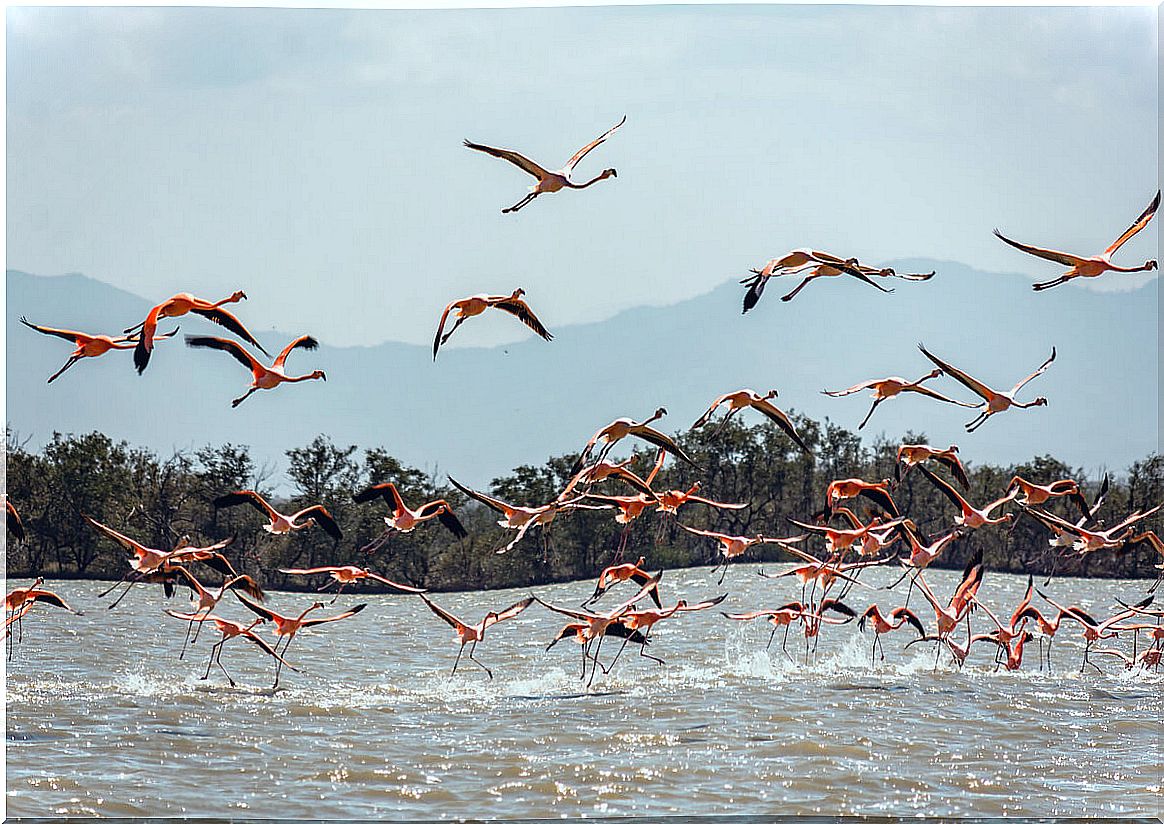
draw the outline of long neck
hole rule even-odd
[[[1121,267],[1109,263],[1108,267],[1110,271],[1125,273],[1132,273],[1149,270],[1154,268],[1150,263],[1146,263],[1138,267]]]
[[[588,182],[580,184],[567,183],[571,188],[578,189],[583,189],[601,180],[605,179],[606,175],[600,174]]]
[[[289,377],[285,378],[285,382],[299,382],[308,380],[317,379],[319,376],[312,374],[308,374],[300,376],[296,377]]]

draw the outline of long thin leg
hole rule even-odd
[[[51,383],[79,360],[83,357],[79,355],[76,355],[69,358],[63,366],[58,371],[48,378],[47,383]]]
[[[455,659],[453,667],[450,673],[450,677],[455,674],[460,659],[464,651],[465,645],[466,644],[462,644]]]
[[[858,427],[860,431],[866,424],[879,404],[885,399],[883,398],[876,398],[873,402],[867,414]]]
[[[1032,288],[1036,291],[1040,291],[1054,287],[1068,281],[1072,277],[1065,275],[1051,281],[1044,282],[1033,284]]]
[[[226,677],[231,687],[235,687],[236,683],[221,663],[221,653],[222,649],[220,646],[218,655],[216,662],[219,668]]]
[[[141,577],[139,576],[131,580],[126,588],[116,600],[109,605],[108,609],[112,609],[120,603],[138,581]]]
[[[786,648],[789,632],[791,624],[785,624],[785,631],[783,636],[782,645],[782,650],[790,662],[794,662],[791,656],[788,652]]]
[[[485,670],[490,680],[493,677],[490,669],[474,657],[474,653],[477,641],[473,641],[470,646],[468,658],[478,665],[480,667]]]
[[[967,432],[974,432],[990,418],[993,413],[987,412],[982,414],[982,416],[973,423],[965,425]]]
[[[225,641],[225,637],[218,642],[212,645],[206,671],[200,680],[207,680],[214,662],[216,654],[219,650]]]
[[[587,684],[587,689],[590,688],[596,675],[598,664],[599,666],[599,655],[601,647],[605,634],[599,636],[593,658],[595,665],[591,670],[591,677]]]
[[[644,637],[644,642],[640,647],[640,656],[656,661],[661,665],[665,665],[665,661],[662,659],[646,653],[645,651],[646,647],[646,642],[649,638],[653,627],[647,629],[647,632]]]
[[[283,663],[282,657],[286,652],[295,635],[292,634],[288,636],[280,656],[277,661],[275,679],[271,690],[277,689]]]
[[[252,394],[257,391],[258,387],[252,387],[242,396],[238,398],[233,400],[231,404],[233,409],[235,408],[248,398]]]
[[[109,594],[119,586],[129,580],[129,578],[135,574],[137,574],[132,570],[124,575],[123,578],[114,583],[114,584],[105,590],[98,594],[98,598],[104,597]]]
[[[815,279],[815,276],[809,275],[795,288],[787,294],[781,297],[781,300],[786,302],[792,300],[811,280]]]
[[[774,639],[774,637],[779,627],[778,624],[774,624],[771,633],[765,648],[767,651],[770,647]]]
[[[508,213],[518,211],[534,199],[539,193],[537,192],[531,192],[524,197],[524,198],[512,207],[501,209],[502,213]]]

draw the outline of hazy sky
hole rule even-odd
[[[309,330],[334,345],[430,341],[441,309],[452,298],[520,287],[549,327],[605,318],[633,305],[669,303],[704,292],[793,247],[813,246],[875,262],[926,256],[1049,280],[1060,267],[1022,255],[991,236],[993,226],[1020,240],[1089,254],[1101,251],[1142,211],[1158,187],[1158,12],[1152,8],[720,7],[358,11],[148,8],[8,8],[7,13],[7,266],[41,274],[81,272],[154,300],[185,289],[211,298],[246,289],[246,317],[259,329]],[[578,170],[585,178],[613,165],[620,175],[583,191],[543,196],[515,216],[499,213],[524,195],[530,179],[509,164],[462,148],[462,138],[515,148],[554,168],[625,114],[628,122]],[[457,334],[462,344],[493,343],[527,334],[506,318],[484,318]],[[1158,225],[1121,249],[1120,260],[1134,265],[1157,255]],[[1098,286],[1142,286],[1145,276],[1108,276]]]

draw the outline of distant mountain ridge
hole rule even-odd
[[[1056,345],[1059,359],[1020,396],[1047,395],[1050,406],[1009,412],[968,436],[961,429],[973,411],[912,396],[882,403],[863,434],[925,432],[933,443],[959,443],[966,460],[1007,464],[1047,452],[1096,474],[1103,466],[1117,471],[1158,449],[1158,279],[1133,292],[1101,294],[1069,286],[1036,295],[1022,276],[987,274],[953,262],[897,261],[900,270],[939,270],[929,283],[887,282],[897,290],[888,296],[846,277],[815,282],[788,304],[778,300],[797,280],[772,281],[758,307],[741,318],[742,287],[731,283],[672,306],[632,308],[602,322],[555,328],[552,344],[534,338],[498,347],[444,349],[434,365],[429,347],[402,343],[297,351],[288,360],[293,374],[324,368],[329,379],[257,393],[236,410],[228,404],[248,387],[248,374],[224,353],[189,350],[180,340],[161,342],[144,377],[135,374],[128,352],[79,363],[52,386],[44,383],[71,351],[65,342],[37,335],[16,322],[24,314],[34,323],[114,333],[144,317],[150,306],[139,297],[82,275],[47,277],[7,271],[7,422],[36,448],[57,432],[94,431],[166,454],[175,449],[227,442],[249,445],[256,460],[285,467],[284,452],[324,432],[341,444],[381,446],[406,463],[481,486],[517,466],[578,449],[597,428],[617,416],[645,417],[661,404],[671,412],[660,423],[667,432],[687,428],[719,393],[744,386],[779,390],[778,406],[855,429],[871,403],[865,393],[835,400],[819,393],[889,374],[916,379],[931,368],[915,347],[919,339],[938,355],[1003,390],[1034,369]],[[201,317],[187,316],[164,323],[181,326],[182,334],[229,334]],[[305,329],[255,334],[272,353]],[[930,384],[961,400],[973,397],[947,377]]]

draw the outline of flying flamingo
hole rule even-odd
[[[192,595],[190,608],[193,614],[205,617],[210,615],[228,591],[235,590],[243,592],[261,602],[265,600],[265,593],[256,581],[249,575],[238,575],[227,579],[214,591],[208,590],[187,568],[179,566],[174,569],[178,581],[191,589]],[[179,658],[183,658],[187,643],[195,643],[203,622],[198,622],[198,631],[195,630],[193,640],[190,635],[195,622],[190,622]]]
[[[1042,669],[1043,655],[1043,639],[1047,638],[1046,659],[1048,673],[1051,669],[1051,660],[1050,655],[1054,637],[1058,630],[1064,613],[1058,610],[1053,618],[1048,618],[1034,606],[1028,606],[1018,613],[1018,617],[1033,620],[1039,631],[1040,651],[1040,670]]]
[[[1016,671],[1021,667],[1024,645],[1035,637],[1032,632],[1026,631],[1021,632],[1014,641],[1004,641],[1001,631],[978,636],[980,639],[995,643],[998,647],[998,657],[996,657],[996,672],[999,666],[1005,666],[1006,671]]]
[[[451,626],[455,631],[460,642],[460,648],[450,675],[454,674],[467,644],[469,647],[468,658],[485,670],[489,678],[492,679],[492,673],[490,669],[475,658],[474,653],[478,641],[483,640],[486,629],[500,622],[514,617],[526,609],[534,600],[533,596],[525,598],[498,612],[488,612],[477,625],[471,625],[466,623],[431,601],[427,596],[421,594],[420,597],[431,611]]]
[[[394,508],[392,517],[385,517],[384,522],[393,530],[406,533],[410,532],[423,522],[435,518],[459,539],[466,538],[469,534],[454,513],[446,500],[440,499],[429,502],[414,510],[407,507],[395,485],[390,482],[373,485],[355,494],[352,498],[358,503],[365,503],[381,498]]]
[[[885,660],[884,651],[880,635],[899,629],[907,623],[917,630],[920,637],[925,637],[926,632],[918,616],[906,607],[899,607],[892,610],[887,617],[882,614],[877,604],[873,604],[859,617],[858,628],[861,632],[865,631],[866,622],[870,622],[874,631],[874,637],[871,655],[871,667],[875,661],[875,656],[880,646],[881,661]]]
[[[333,580],[317,591],[322,592],[334,584],[339,584],[331,603],[333,603],[348,585],[363,580],[373,580],[385,585],[396,592],[407,594],[419,594],[428,590],[398,583],[368,569],[351,565],[341,566],[332,566],[306,568],[296,568],[278,569],[280,573],[292,575],[313,575],[328,574]]]
[[[800,619],[805,609],[799,601],[794,601],[777,608],[757,610],[744,613],[734,613],[720,612],[727,618],[737,621],[750,621],[759,618],[764,618],[774,625],[765,649],[769,649],[774,639],[777,630],[783,626],[785,631],[781,649],[791,662],[792,659],[786,648],[788,633],[791,624]]]
[[[904,474],[901,470],[901,464],[912,467],[926,460],[934,460],[947,467],[964,489],[969,489],[969,481],[965,468],[957,454],[959,448],[954,444],[944,450],[938,450],[924,444],[902,444],[897,451],[897,462],[895,466],[895,479],[900,482]]]
[[[826,540],[826,548],[830,553],[841,552],[848,549],[870,535],[872,531],[890,529],[902,523],[904,519],[899,517],[882,523],[876,516],[866,524],[849,529],[841,529],[815,524],[810,524],[791,518],[786,518],[789,522],[811,533],[823,535]]]
[[[944,495],[961,511],[954,518],[954,524],[971,529],[977,529],[987,525],[1001,524],[1012,521],[1015,517],[1013,513],[1007,513],[998,518],[991,518],[991,513],[997,508],[1011,501],[1018,494],[1015,490],[979,509],[972,506],[948,483],[935,475],[922,465],[918,465],[917,469]]]
[[[15,622],[19,636],[16,641],[22,640],[22,619],[36,602],[41,602],[64,609],[76,615],[84,615],[81,611],[74,609],[59,594],[42,588],[44,577],[39,577],[28,587],[16,587],[5,595],[5,610],[6,614],[5,627],[9,631],[5,636],[8,640],[8,659],[12,658],[12,637],[9,628]]]
[[[868,482],[855,478],[831,481],[826,488],[825,499],[825,506],[822,511],[814,514],[814,519],[826,521],[832,517],[834,504],[840,501],[862,497],[876,504],[887,513],[895,518],[901,515],[890,493],[890,483],[887,479],[879,482]]]
[[[1151,604],[1154,599],[1151,595],[1134,605],[1101,622],[1099,622],[1080,607],[1075,605],[1065,607],[1054,601],[1040,590],[1036,590],[1040,596],[1060,612],[1060,616],[1076,621],[1082,627],[1085,646],[1080,672],[1081,674],[1089,663],[1098,670],[1099,668],[1089,661],[1089,653],[1095,641],[1117,636],[1121,628],[1115,626],[1120,622],[1136,614],[1135,608],[1143,608]]]
[[[747,312],[757,304],[769,278],[808,271],[808,275],[795,289],[780,298],[784,302],[791,301],[812,279],[849,274],[884,292],[894,291],[880,286],[868,277],[869,267],[862,267],[856,258],[842,259],[829,253],[811,249],[802,248],[793,250],[784,256],[768,261],[761,270],[751,269],[752,275],[739,282],[749,287],[744,296],[743,313]]]
[[[942,369],[936,369],[912,382],[897,376],[868,380],[845,389],[832,391],[822,390],[822,394],[832,397],[841,397],[868,389],[872,390],[873,402],[866,416],[858,426],[858,431],[863,428],[881,402],[905,392],[914,392],[937,400],[974,409],[977,405],[953,399],[921,385],[925,381],[938,377],[943,374]]]
[[[252,630],[265,620],[260,617],[247,625],[217,616],[198,613],[181,613],[166,609],[166,614],[188,622],[191,626],[196,622],[200,626],[210,620],[222,635],[221,639],[212,646],[206,672],[199,680],[205,680],[209,678],[211,667],[216,663],[227,679],[231,687],[235,687],[236,683],[222,665],[220,660],[222,648],[226,641],[235,637],[242,637],[252,642],[266,653],[277,660],[279,667],[286,666],[297,673],[301,670],[288,663],[264,640]],[[188,627],[187,638],[191,634]]]
[[[221,307],[225,304],[237,302],[246,298],[245,292],[237,291],[229,297],[217,302],[210,302],[187,293],[180,293],[153,307],[147,315],[146,320],[123,331],[128,335],[140,329],[134,355],[134,362],[138,372],[143,373],[149,362],[159,319],[177,317],[191,312],[205,317],[229,330],[260,350],[265,355],[270,355],[233,314]]]
[[[945,639],[968,614],[973,602],[972,596],[976,594],[983,578],[982,549],[980,548],[968,561],[959,584],[946,606],[942,605],[925,581],[920,569],[915,575],[915,580],[919,589],[935,611],[938,637]],[[969,622],[967,622],[967,635],[970,635]]]
[[[6,506],[6,521],[7,529],[15,537],[18,542],[23,542],[26,538],[26,531],[22,519],[14,505],[6,498],[5,502]]]
[[[777,390],[773,389],[763,395],[752,389],[741,389],[720,395],[702,416],[692,425],[692,429],[697,429],[707,424],[718,407],[728,403],[728,410],[716,431],[718,432],[736,413],[746,408],[753,408],[774,422],[794,442],[809,455],[813,454],[811,449],[800,436],[787,414],[768,401],[778,395]]]
[[[1038,369],[1018,382],[1008,392],[998,392],[960,370],[941,360],[926,350],[923,344],[919,343],[919,348],[925,356],[935,363],[940,369],[981,397],[984,401],[977,406],[984,409],[979,416],[965,425],[967,432],[973,432],[993,415],[1013,407],[1024,408],[1047,405],[1048,401],[1045,397],[1040,396],[1029,402],[1022,403],[1015,400],[1015,395],[1029,382],[1045,372],[1057,355],[1054,346],[1051,355]]]
[[[995,229],[994,234],[1004,242],[1026,253],[1061,264],[1070,268],[1061,276],[1053,280],[1034,284],[1032,288],[1036,291],[1048,289],[1078,277],[1089,278],[1097,277],[1108,271],[1127,273],[1150,270],[1156,270],[1157,260],[1148,260],[1142,266],[1129,268],[1117,266],[1111,263],[1111,258],[1122,245],[1148,225],[1160,205],[1161,195],[1159,189],[1153,200],[1136,221],[1100,255],[1085,257],[1027,245],[1009,239]]]
[[[501,210],[505,213],[518,211],[542,193],[554,193],[564,188],[583,189],[609,177],[618,177],[614,168],[607,169],[586,183],[576,183],[571,179],[575,168],[587,154],[611,136],[626,120],[625,114],[619,123],[579,150],[570,158],[561,170],[551,171],[544,168],[515,151],[491,147],[464,140],[464,146],[508,161],[537,179],[537,183],[532,186],[526,196],[513,206]]]
[[[1077,482],[1070,479],[1064,479],[1044,485],[1040,485],[1026,480],[1018,475],[1014,475],[1005,490],[1009,492],[1013,489],[1017,489],[1025,496],[1017,502],[1025,506],[1041,505],[1053,497],[1068,497],[1080,510],[1085,517],[1089,516],[1089,508]]]
[[[97,597],[104,597],[125,582],[129,584],[119,597],[109,605],[109,609],[116,607],[136,583],[143,582],[156,573],[172,573],[177,565],[190,562],[202,562],[224,575],[233,577],[238,574],[220,551],[234,542],[233,536],[208,547],[192,547],[183,538],[173,550],[165,551],[147,547],[83,513],[82,518],[95,530],[133,554],[128,560],[131,570],[111,587],[100,593]]]
[[[275,359],[272,367],[266,367],[235,341],[216,337],[206,337],[186,336],[187,346],[198,348],[211,348],[228,353],[252,372],[252,384],[250,389],[242,396],[232,401],[232,408],[236,408],[254,392],[260,389],[272,389],[284,383],[291,383],[319,379],[326,380],[326,374],[321,370],[315,370],[309,374],[298,376],[287,376],[284,370],[284,364],[290,352],[296,348],[311,350],[318,348],[318,342],[312,336],[302,335],[286,346]]]
[[[326,605],[321,602],[315,602],[296,617],[282,615],[248,600],[236,592],[236,597],[242,604],[264,620],[273,622],[275,635],[277,639],[274,648],[275,652],[285,655],[287,649],[297,633],[303,629],[346,619],[355,615],[364,609],[368,604],[359,604],[344,612],[324,618],[305,618],[309,613]],[[272,689],[277,688],[283,663],[281,658],[276,667],[275,679]],[[284,645],[280,653],[279,641],[284,641]]]
[[[54,336],[71,342],[75,345],[75,350],[60,369],[47,379],[50,384],[79,360],[88,357],[97,357],[111,350],[135,349],[136,345],[136,336],[125,335],[113,337],[105,335],[90,335],[75,331],[41,326],[33,324],[23,316],[18,319],[24,325],[43,334]],[[178,328],[171,332],[153,337],[155,341],[170,338],[177,334]]]
[[[737,503],[720,502],[703,497],[696,494],[701,488],[701,483],[696,481],[686,491],[680,490],[670,490],[658,493],[659,510],[666,513],[675,514],[679,507],[687,503],[698,503],[724,510],[739,510],[750,506],[749,502]]]
[[[589,625],[585,622],[573,622],[565,625],[558,633],[546,648],[547,652],[559,642],[568,638],[573,640],[582,647],[582,674],[580,680],[585,677],[586,664],[588,660],[587,653],[587,647],[589,643]],[[617,622],[607,626],[603,634],[623,638],[625,643],[632,643],[640,645],[644,648],[646,644],[650,643],[644,634],[636,630],[629,630],[622,624]],[[603,668],[608,672],[610,668]],[[648,655],[644,657],[655,658]]]
[[[627,417],[618,418],[600,429],[591,437],[571,468],[571,475],[576,476],[589,458],[594,447],[600,439],[604,444],[598,456],[598,462],[604,460],[614,444],[627,436],[635,436],[672,454],[694,467],[699,467],[678,445],[674,440],[663,433],[648,425],[667,414],[666,408],[659,407],[652,416],[641,422],[636,422]]]
[[[725,577],[728,564],[732,559],[741,555],[750,548],[756,545],[770,543],[779,545],[787,549],[792,543],[797,542],[801,538],[768,538],[762,535],[756,535],[755,537],[730,535],[723,533],[694,528],[678,522],[681,528],[692,534],[712,538],[719,542],[721,559],[711,573],[723,569],[719,582],[721,586]]]
[[[1101,530],[1090,530],[1047,512],[1031,508],[1023,509],[1029,514],[1060,536],[1068,535],[1074,536],[1073,549],[1080,554],[1086,554],[1100,550],[1123,547],[1134,531],[1133,525],[1157,512],[1163,505],[1158,505],[1146,511],[1133,513],[1117,524],[1109,528]],[[1058,545],[1060,541],[1052,541],[1052,545]]]
[[[626,581],[633,581],[641,587],[648,583],[653,576],[643,569],[646,560],[644,556],[640,556],[636,563],[627,563],[608,566],[600,572],[594,593],[582,606],[586,606],[597,601],[615,584]],[[650,589],[650,595],[656,606],[661,608],[662,605],[656,588]]]
[[[658,608],[629,611],[623,614],[618,621],[630,632],[641,632],[645,629],[644,637],[648,643],[653,628],[658,622],[684,613],[704,610],[717,605],[727,598],[727,592],[713,598],[690,605],[685,599],[679,599],[675,605],[668,609]],[[630,640],[629,634],[605,671],[609,673]],[[643,643],[640,647],[640,656],[652,659],[664,665],[663,659],[647,654]],[[652,590],[652,594],[657,594],[657,588]]]
[[[499,555],[507,552],[521,540],[529,529],[538,526],[546,529],[559,513],[576,508],[592,508],[579,502],[583,499],[581,495],[571,498],[559,498],[545,505],[534,507],[512,505],[466,486],[449,476],[449,482],[469,497],[480,502],[503,516],[497,523],[504,528],[517,530],[517,535],[509,544],[497,551]]]
[[[342,532],[334,519],[324,506],[318,504],[307,507],[290,515],[284,515],[273,508],[260,494],[253,490],[240,490],[220,496],[212,501],[215,508],[226,508],[244,504],[248,504],[270,519],[270,523],[263,525],[263,529],[269,533],[277,536],[290,534],[318,525],[337,542],[343,539]]]
[[[521,299],[525,292],[519,287],[510,296],[479,294],[450,302],[445,308],[441,316],[433,345],[433,357],[435,361],[440,346],[448,340],[464,320],[482,314],[488,307],[497,308],[514,316],[546,341],[553,341],[553,336],[542,324],[525,301]],[[455,323],[447,334],[443,331],[450,312],[456,312]]]
[[[643,479],[627,467],[634,461],[634,456],[619,463],[615,463],[604,460],[583,468],[567,485],[568,490],[580,484],[587,488],[608,479],[615,478],[623,481],[642,494],[654,498],[656,494],[651,488],[650,484],[658,470],[652,472],[648,479]],[[660,450],[660,455],[666,455],[665,451]]]

